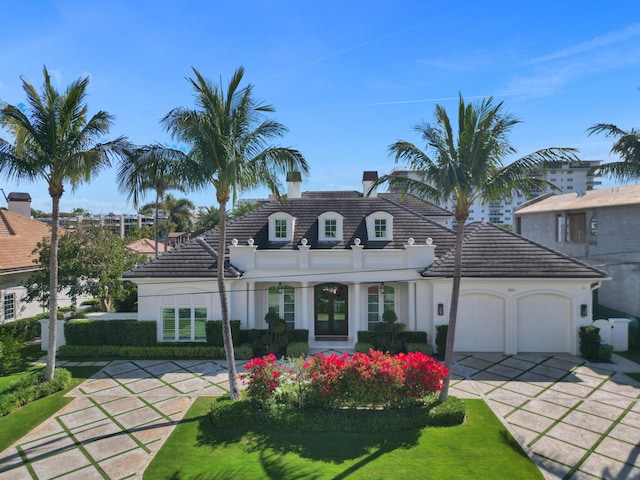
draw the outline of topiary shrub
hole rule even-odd
[[[309,346],[308,342],[292,342],[287,345],[286,350],[286,356],[291,357],[308,356]]]
[[[359,342],[368,343],[373,345],[375,342],[376,337],[376,333],[372,331],[366,330],[364,331],[358,331],[357,334],[357,341]]]
[[[428,424],[431,426],[450,426],[462,424],[466,417],[466,406],[463,401],[456,397],[452,396],[448,396],[447,400],[432,407],[429,412],[428,417]]]
[[[375,324],[374,323],[373,330],[376,334],[374,344],[376,348],[384,352],[388,352],[394,354],[402,350],[403,345],[401,340],[399,339],[399,335],[407,327],[402,323],[397,322],[397,315],[393,310],[389,309],[384,311],[383,316],[383,321]]]
[[[607,361],[611,361],[613,350],[613,346],[608,344],[601,344],[598,349],[597,358],[600,360]]]
[[[355,352],[364,353],[368,353],[369,351],[374,349],[374,347],[372,343],[371,343],[359,341],[355,343],[354,350]]]
[[[268,353],[281,354],[285,352],[289,339],[285,333],[286,329],[286,322],[277,312],[269,311],[265,316],[265,321],[268,326],[268,331],[261,337],[260,341],[265,352]]]
[[[234,348],[234,352],[236,360],[248,360],[254,357],[253,347],[249,344],[244,343]]]
[[[580,347],[580,352],[581,356],[587,359],[599,359],[598,354],[601,343],[601,339],[598,327],[590,326],[584,326],[579,329]]]

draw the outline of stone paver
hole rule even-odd
[[[598,478],[628,480],[640,478],[640,384],[620,372],[640,372],[640,366],[615,355],[613,364],[591,364],[571,355],[527,354],[512,356],[490,353],[457,355],[450,393],[463,398],[483,398],[538,466],[546,479],[578,480]],[[38,479],[56,478],[89,480],[96,479],[138,479],[198,395],[223,395],[228,389],[226,364],[222,361],[120,360],[101,364],[102,370],[69,393],[74,400],[7,450],[0,452],[0,480],[25,479],[33,478],[24,461]]]

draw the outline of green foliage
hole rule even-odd
[[[265,316],[265,321],[268,325],[268,329],[266,333],[262,335],[260,342],[265,353],[272,353],[281,354],[286,351],[286,347],[289,342],[289,338],[286,334],[286,321],[282,318],[280,318],[277,312],[269,311]]]
[[[156,344],[157,332],[157,325],[155,321],[119,320],[106,320],[102,321],[80,320],[72,320],[65,323],[64,327],[65,337],[67,345],[72,345],[95,346],[102,345],[125,346],[151,346]]]
[[[354,347],[354,351],[356,352],[363,353],[368,353],[369,351],[374,349],[374,347],[372,343],[357,341]]]
[[[286,350],[286,355],[289,357],[297,357],[301,355],[307,356],[309,348],[308,342],[292,342],[287,345]]]
[[[432,346],[426,343],[407,343],[405,346],[407,352],[419,352],[431,356],[433,355],[433,350]]]
[[[4,390],[0,392],[0,416],[4,416],[16,409],[33,401],[64,389],[71,382],[71,375],[68,370],[57,368],[51,381],[44,381],[44,371],[42,370],[25,375],[19,380]]]
[[[442,403],[434,403],[430,409],[428,415],[428,424],[431,426],[448,426],[459,425],[463,423],[466,417],[466,407],[463,401],[456,397],[450,396]]]
[[[375,342],[376,349],[393,354],[401,351],[403,346],[401,341],[398,337],[400,333],[404,331],[406,325],[397,321],[397,316],[394,311],[389,309],[383,312],[383,321],[375,324],[374,323],[373,330],[376,333]]]
[[[58,253],[58,292],[68,288],[68,294],[74,301],[81,295],[90,295],[101,300],[102,311],[109,311],[112,300],[123,300],[131,295],[132,283],[121,280],[122,273],[147,260],[142,256],[125,248],[125,242],[105,227],[87,227],[67,232],[60,237]],[[33,253],[37,256],[39,264],[44,266],[41,270],[35,271],[25,284],[28,301],[37,300],[46,305],[48,301],[49,283],[50,240],[44,237],[37,245]]]
[[[444,358],[446,347],[446,342],[448,330],[448,325],[437,325],[436,328],[436,337],[435,344],[436,342],[437,353],[440,358]]]
[[[584,326],[579,328],[580,348],[580,355],[587,359],[597,359],[601,341],[598,327],[590,326]]]
[[[249,344],[244,343],[234,348],[235,358],[239,360],[248,360],[254,357],[253,347]]]
[[[412,343],[428,343],[427,333],[423,331],[404,331],[398,334],[398,338],[405,344]]]
[[[358,331],[357,334],[357,341],[359,342],[368,343],[373,345],[375,342],[376,337],[376,333],[372,331],[366,330],[362,330],[364,331]]]
[[[20,353],[21,343],[9,336],[0,336],[0,375],[4,375],[15,365],[20,361]]]
[[[199,359],[216,358],[225,358],[224,347],[207,346],[203,345],[199,346],[176,344],[174,345],[140,346],[126,346],[104,345],[93,346],[85,345],[64,345],[59,348],[58,353],[60,357],[71,358],[129,358],[178,359],[195,358]]]
[[[207,344],[210,346],[223,347],[224,343],[222,329],[222,320],[214,320],[212,321],[207,321],[205,325]],[[250,343],[240,338],[240,320],[230,320],[231,328],[231,333],[234,345],[245,343]]]
[[[47,312],[31,317],[22,319],[6,323],[0,325],[0,337],[8,337],[20,342],[26,342],[31,341],[35,338],[40,336],[41,332],[41,327],[39,320],[49,317],[49,313]]]
[[[597,357],[599,360],[610,361],[612,357],[613,350],[613,346],[608,344],[603,344],[605,345],[600,345],[598,349]]]
[[[308,342],[309,334],[309,329],[293,329],[288,331],[287,329],[286,334],[290,342]]]

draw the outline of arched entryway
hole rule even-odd
[[[348,288],[346,285],[334,283],[327,283],[314,286],[315,298],[315,311],[314,315],[315,321],[315,336],[348,336]]]

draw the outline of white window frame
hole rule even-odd
[[[160,329],[161,341],[166,342],[206,342],[206,323],[208,319],[208,309],[204,306],[163,306],[160,312],[161,324]],[[180,310],[189,310],[190,314],[189,318],[190,322],[190,333],[189,338],[180,338]],[[204,334],[201,338],[196,338],[196,325],[195,320],[196,310],[204,310],[204,323],[205,327]],[[173,337],[165,337],[165,330],[164,326],[165,320],[165,310],[173,310],[173,318],[174,324],[173,329],[174,333]]]
[[[318,237],[320,241],[338,242],[343,240],[343,216],[336,212],[325,212],[318,216]],[[335,221],[336,230],[335,233],[335,237],[331,237],[326,235],[326,231],[327,221]]]
[[[398,313],[397,305],[398,297],[397,286],[385,284],[385,293],[381,294],[379,290],[380,286],[379,284],[372,284],[366,286],[365,300],[366,304],[365,312],[367,320],[367,326],[368,330],[372,330],[373,324],[382,321],[384,311],[391,306],[396,314]],[[377,312],[370,312],[370,305],[376,305]],[[373,320],[369,317],[372,313],[377,315],[377,320]],[[376,296],[377,298],[375,302],[370,302],[370,296]],[[393,301],[389,302],[387,297],[387,296],[393,295]],[[371,293],[369,292],[375,288],[375,293]]]
[[[282,285],[282,293],[278,292],[278,285],[271,285],[267,290],[267,312],[273,310],[283,319],[284,319],[287,325],[287,329],[291,330],[295,328],[295,322],[297,306],[296,297],[296,290],[294,286],[286,284]],[[291,302],[285,302],[287,295],[293,295],[293,312],[286,312],[286,305],[291,305]],[[271,304],[271,295],[274,294],[278,296],[278,304],[277,308]]]
[[[369,241],[393,241],[393,216],[386,212],[380,211],[370,214],[366,219],[367,233]],[[376,236],[376,221],[381,221],[384,220],[386,225],[386,236],[382,237]]]
[[[16,319],[16,297],[15,293],[11,292],[5,292],[3,295],[3,321],[7,322],[8,321],[12,321]],[[7,314],[8,310],[10,310],[10,315]]]
[[[293,238],[293,234],[295,226],[295,218],[289,214],[282,212],[277,212],[269,216],[268,222],[269,236],[269,242],[290,242]],[[280,236],[276,236],[277,231],[276,226],[277,221],[282,221],[286,221],[286,231],[284,237]]]

